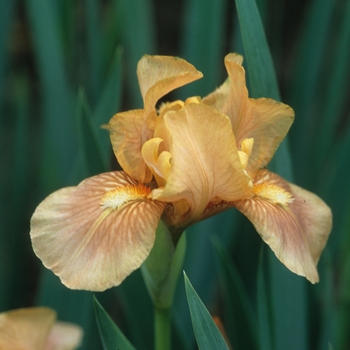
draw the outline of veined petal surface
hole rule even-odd
[[[255,179],[255,186],[260,184],[276,186],[290,193],[294,199],[290,204],[286,205],[277,204],[266,198],[257,196],[251,199],[238,201],[235,204],[236,208],[242,212],[253,224],[255,228],[262,238],[270,247],[281,262],[293,272],[299,275],[304,276],[313,283],[318,282],[319,278],[316,266],[322,251],[327,241],[332,225],[332,216],[330,208],[316,195],[295,185],[288,183],[277,175],[266,170],[262,170]]]
[[[52,309],[41,307],[35,308],[19,309],[6,312],[0,314],[0,350],[44,350],[45,343],[56,317],[56,313]]]
[[[192,103],[177,111],[170,111],[164,115],[164,123],[171,137],[170,151],[171,155],[171,170],[165,187],[157,189],[152,192],[153,198],[169,202],[187,200],[191,212],[182,224],[187,224],[194,221],[204,210],[211,199],[217,197],[228,201],[232,201],[242,198],[249,198],[252,194],[249,184],[250,179],[244,172],[237,152],[235,139],[231,128],[230,119],[209,106],[199,103]]]
[[[143,110],[130,110],[132,111],[122,112],[113,116],[108,125],[108,129],[110,132],[110,137],[114,153],[120,165],[128,175],[142,183],[150,182],[152,178],[152,174],[142,157],[141,152],[142,147],[145,142],[152,137],[154,130],[156,119],[156,112],[154,111],[148,114]]]
[[[154,56],[144,55],[140,60],[137,67],[137,74],[140,88],[144,103],[144,109],[154,108],[159,99],[171,91],[198,79],[203,76],[201,72],[197,71],[195,67],[181,58],[168,56]]]
[[[109,193],[121,188],[136,185],[136,182],[123,172],[109,172],[86,179],[76,187],[64,188],[55,192],[45,199],[37,208],[33,215],[31,222],[31,237],[34,251],[46,267],[50,269],[59,276],[63,284],[72,289],[82,289],[96,291],[102,291],[113,286],[119,285],[129,274],[140,266],[148,255],[153,245],[155,237],[155,231],[164,208],[164,204],[145,198],[130,201],[117,208],[101,206],[101,200]]]

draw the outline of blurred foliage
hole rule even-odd
[[[107,0],[103,1],[35,0],[16,1],[1,0],[0,8],[0,311],[39,304],[57,309],[59,319],[80,323],[86,331],[82,349],[102,349],[94,316],[91,293],[67,290],[51,272],[44,270],[32,251],[29,236],[29,222],[36,205],[52,191],[64,186],[76,184],[87,176],[110,169],[119,169],[110,148],[108,133],[99,126],[108,122],[112,115],[119,111],[141,107],[141,98],[135,73],[137,62],[144,53],[182,56],[204,73],[204,78],[176,92],[179,97],[209,93],[226,78],[223,57],[230,51],[251,55],[245,43],[247,32],[240,31],[234,0],[214,0]],[[320,284],[313,285],[287,271],[262,245],[258,235],[241,215],[231,210],[189,228],[187,232],[187,252],[184,268],[197,292],[212,314],[220,316],[232,343],[239,349],[244,349],[246,340],[234,325],[241,322],[241,312],[250,312],[245,321],[247,334],[255,334],[250,348],[273,349],[350,349],[350,199],[350,182],[345,179],[349,170],[350,138],[349,111],[350,75],[350,2],[346,0],[257,0],[275,68],[281,100],[295,108],[296,118],[289,136],[289,146],[273,165],[280,174],[289,173],[296,183],[319,194],[332,208],[334,216],[334,228],[319,264]],[[152,305],[139,271],[135,271],[121,286],[97,295],[98,299],[120,328],[137,349],[151,349],[153,345]],[[195,342],[183,281],[178,286],[173,310],[174,348],[195,349]],[[256,86],[256,78],[246,58],[249,85]],[[213,235],[220,243],[212,244]],[[278,91],[268,96],[278,98]],[[257,97],[260,92],[249,90]]]

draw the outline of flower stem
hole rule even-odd
[[[154,327],[155,325],[155,350],[171,350],[171,325],[170,308],[160,308],[155,306],[154,310],[155,314]]]

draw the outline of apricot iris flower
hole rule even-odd
[[[45,307],[33,307],[14,310],[0,313],[0,350],[63,350],[61,349],[70,350],[77,349],[81,344],[83,333],[82,329],[77,325],[65,322],[55,322],[56,314],[53,310]]]
[[[316,195],[288,182],[266,169],[268,164],[293,122],[294,112],[289,106],[266,98],[254,99],[248,98],[242,57],[236,54],[228,54],[224,60],[229,77],[217,90],[205,98],[195,97],[156,106],[159,99],[169,92],[203,76],[192,65],[179,58],[159,56],[144,56],[139,62],[137,72],[145,108],[116,114],[108,124],[113,150],[123,170],[105,173],[87,179],[75,187],[64,188],[53,193],[38,206],[31,220],[31,235],[34,251],[47,267],[60,277],[62,282],[70,288],[100,291],[119,284],[146,259],[154,243],[157,224],[161,217],[175,236],[190,225],[231,207],[235,207],[249,218],[262,238],[286,266],[295,273],[304,276],[313,283],[319,281],[316,266],[331,229],[332,215],[327,205]]]

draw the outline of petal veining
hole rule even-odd
[[[195,67],[186,61],[180,58],[167,56],[154,56],[144,55],[138,63],[137,72],[141,92],[144,102],[145,109],[154,108],[154,107],[159,99],[171,91],[177,88],[187,84],[200,78],[203,76],[201,72],[197,71]]]
[[[152,192],[153,198],[170,202],[185,200],[189,203],[191,210],[190,216],[184,222],[194,221],[204,210],[211,199],[216,196],[226,200],[236,200],[240,198],[248,198],[253,194],[249,185],[250,178],[244,173],[238,154],[234,137],[229,119],[209,106],[203,104],[191,103],[177,112],[170,111],[164,115],[164,123],[170,135],[171,170],[164,189],[157,189]]]
[[[131,200],[123,200],[122,205],[112,205],[116,200],[115,194],[124,187],[129,195],[130,188],[140,185],[123,172],[110,172],[86,179],[76,187],[64,188],[55,192],[45,199],[37,208],[31,220],[31,236],[34,251],[46,267],[50,269],[59,276],[63,284],[72,289],[81,289],[99,291],[118,285],[133,271],[139,267],[148,255],[154,243],[156,226],[164,209],[164,204],[145,198],[145,192]]]
[[[316,267],[321,253],[327,241],[332,225],[332,216],[330,208],[316,195],[295,185],[288,183],[276,174],[263,170],[258,175],[256,179],[257,183],[264,184],[269,191],[260,196],[258,189],[256,196],[251,199],[235,202],[235,206],[239,210],[251,221],[262,238],[270,247],[281,262],[293,272],[299,275],[304,276],[313,283],[318,282],[319,279]],[[280,203],[273,200],[276,188],[283,189],[293,197],[292,201]],[[292,199],[288,195],[285,199]]]

